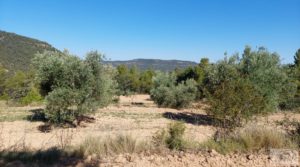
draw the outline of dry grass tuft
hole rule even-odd
[[[135,139],[129,135],[120,135],[114,138],[110,137],[103,138],[97,137],[88,137],[79,147],[78,151],[84,155],[86,156],[89,155],[95,154],[99,157],[104,156],[110,156],[125,153],[136,153],[148,150],[152,149],[151,148],[150,144],[145,142],[139,142]]]
[[[200,148],[210,149],[214,149],[220,153],[225,154],[231,152],[249,152],[263,150],[267,150],[271,148],[290,148],[292,149],[297,148],[297,145],[290,139],[288,135],[284,134],[284,133],[273,129],[269,129],[265,127],[255,126],[251,126],[253,127],[248,127],[236,133],[230,134],[218,141],[212,140],[212,139],[200,144]]]

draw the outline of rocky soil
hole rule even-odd
[[[222,155],[213,150],[207,152],[189,153],[181,152],[162,155],[156,154],[148,154],[146,153],[142,154],[138,154],[128,155],[130,154],[120,155],[115,157],[98,159],[90,155],[84,162],[79,162],[76,167],[84,167],[88,164],[92,166],[107,167],[161,167],[250,167],[257,167],[274,166],[274,164],[268,155],[263,153],[253,154],[238,154]]]

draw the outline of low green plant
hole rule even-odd
[[[186,128],[183,122],[174,122],[170,124],[169,125],[167,130],[164,129],[156,132],[152,139],[154,146],[158,148],[166,148],[164,147],[174,150],[183,150],[185,149],[187,145],[187,141],[184,138],[184,133]]]
[[[168,133],[169,131],[169,136],[166,140],[166,145],[167,143],[168,148],[173,149],[180,150],[184,149],[185,142],[183,138],[183,137],[185,130],[185,126],[183,122],[176,122],[169,125]]]

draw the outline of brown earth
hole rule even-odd
[[[98,136],[102,137],[109,136],[113,136],[121,134],[127,134],[132,136],[139,140],[149,140],[153,136],[155,132],[161,129],[166,128],[168,124],[174,120],[183,120],[186,124],[187,129],[185,135],[186,138],[199,142],[204,141],[212,137],[216,130],[216,128],[210,124],[210,120],[205,113],[206,104],[201,104],[188,109],[179,110],[167,108],[158,108],[150,99],[149,95],[134,95],[129,97],[121,96],[119,103],[99,110],[92,116],[96,119],[94,123],[83,123],[82,126],[75,128],[55,128],[48,133],[44,133],[38,130],[38,126],[45,124],[40,121],[33,122],[25,120],[21,120],[10,122],[0,122],[0,138],[1,142],[0,148],[13,148],[24,147],[34,149],[46,149],[55,146],[60,146],[64,144],[77,145],[85,140],[85,138],[92,136]],[[237,154],[233,154],[224,156],[213,151],[210,153],[204,152],[190,153],[186,152],[176,153],[169,155],[147,154],[121,155],[100,160],[94,160],[90,156],[84,161],[98,162],[95,164],[102,166],[180,166],[272,166],[267,154],[261,153],[252,154],[250,159],[249,155]],[[281,129],[281,127],[276,125],[274,121],[279,121],[284,119],[285,115],[281,113],[277,113],[266,117],[256,119],[258,123]],[[14,110],[10,112],[17,112],[21,110],[31,114],[29,111],[38,109],[43,107],[2,107],[0,110]],[[300,114],[293,114],[288,116],[300,121]],[[80,162],[76,166],[84,166],[84,162]]]

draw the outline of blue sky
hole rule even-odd
[[[190,60],[198,62],[203,57],[207,57],[214,61],[222,59],[225,51],[229,54],[242,51],[245,45],[249,45],[253,47],[266,46],[270,51],[280,53],[283,63],[289,63],[293,61],[293,55],[300,46],[300,0],[208,0],[204,1],[196,0],[98,0],[0,0],[0,29],[5,31],[12,32],[46,41],[59,49],[67,48],[72,53],[82,56],[90,50],[97,50],[105,54],[107,58],[114,60],[125,60],[137,58],[149,58],[172,59]]]

